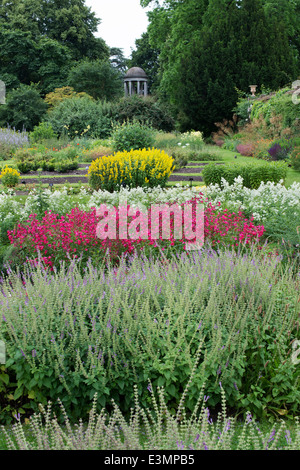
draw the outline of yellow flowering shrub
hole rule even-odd
[[[90,166],[88,173],[90,186],[96,190],[100,189],[110,191],[119,190],[122,185],[132,188],[139,187],[154,187],[159,185],[164,187],[174,168],[174,160],[162,150],[154,148],[145,149],[119,152],[108,156],[104,156],[93,161]]]
[[[0,176],[1,183],[6,187],[11,188],[15,187],[18,183],[20,175],[20,174],[17,170],[10,167],[6,165],[2,170]]]

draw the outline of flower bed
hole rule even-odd
[[[61,261],[66,261],[71,258],[81,256],[85,261],[89,258],[99,261],[103,260],[108,249],[112,260],[116,262],[122,254],[130,254],[140,250],[149,255],[155,253],[159,254],[161,249],[173,252],[177,250],[182,251],[186,249],[187,241],[193,241],[190,236],[186,236],[184,221],[184,207],[177,205],[182,208],[180,220],[169,215],[168,227],[169,233],[168,239],[164,235],[162,227],[157,237],[153,238],[153,229],[150,211],[142,213],[138,210],[134,210],[135,214],[127,218],[126,234],[132,232],[131,226],[135,223],[132,237],[122,239],[119,235],[119,215],[124,208],[120,207],[112,209],[116,211],[116,233],[114,238],[111,237],[104,239],[105,234],[99,239],[97,235],[98,223],[105,218],[98,216],[96,208],[88,212],[76,208],[64,216],[47,212],[40,221],[36,215],[31,215],[28,220],[19,225],[12,231],[7,232],[10,242],[18,251],[13,254],[19,261],[28,259],[30,263],[37,263],[39,252],[43,261],[53,269],[54,266],[58,267]],[[203,213],[203,226],[204,242],[209,242],[213,246],[219,245],[236,247],[241,243],[248,244],[259,241],[264,232],[264,227],[254,225],[253,219],[247,220],[241,211],[237,213],[230,213],[227,209],[219,211],[213,204],[208,204]],[[202,199],[196,198],[186,202],[192,205],[192,228],[196,234],[196,224],[200,223],[196,218],[196,204],[202,204]],[[141,236],[141,227],[143,223],[146,228],[146,238]],[[170,205],[166,205],[162,214],[163,219],[168,211]],[[130,206],[126,206],[126,218],[130,210]],[[181,233],[181,237],[176,239],[176,233]],[[134,221],[138,218],[138,222]]]
[[[190,256],[184,253],[175,255],[170,261],[155,261],[134,256],[129,266],[123,261],[118,268],[109,269],[89,263],[83,273],[77,261],[57,272],[29,266],[23,275],[11,273],[9,279],[1,279],[0,318],[0,339],[6,342],[7,355],[5,381],[1,383],[1,422],[10,422],[15,414],[26,415],[51,400],[60,415],[56,400],[60,398],[71,420],[87,416],[91,400],[97,391],[97,408],[110,408],[112,398],[120,407],[122,412],[129,413],[135,402],[132,391],[135,384],[138,390],[141,406],[148,406],[150,397],[149,384],[155,390],[157,386],[164,387],[166,400],[170,410],[178,408],[183,389],[188,385],[185,401],[186,409],[191,412],[197,404],[202,387],[205,391],[207,408],[215,408],[221,401],[220,382],[225,393],[228,406],[240,412],[249,411],[258,417],[280,416],[283,411],[290,417],[299,415],[299,367],[291,358],[291,341],[299,339],[299,285],[290,270],[283,271],[277,258],[269,259],[252,252],[242,254],[226,250],[217,252],[207,248]]]

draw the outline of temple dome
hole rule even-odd
[[[124,78],[133,79],[146,79],[148,78],[145,72],[142,68],[138,67],[132,67],[126,73]]]

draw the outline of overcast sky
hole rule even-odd
[[[148,21],[146,13],[147,9],[141,8],[139,0],[86,0],[85,3],[95,13],[98,18],[101,18],[101,22],[98,28],[98,32],[95,36],[103,38],[109,47],[117,47],[122,48],[125,57],[129,58],[131,54],[131,48],[135,50],[135,40],[140,38],[143,33],[147,30]]]

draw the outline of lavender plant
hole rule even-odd
[[[299,419],[296,417],[292,432],[289,425],[282,420],[272,426],[271,431],[262,431],[249,412],[243,422],[227,415],[225,393],[221,386],[222,402],[222,410],[215,421],[210,417],[210,412],[206,405],[207,398],[201,389],[198,403],[193,412],[192,416],[180,420],[177,416],[173,416],[166,405],[163,388],[157,390],[158,400],[151,390],[151,396],[152,400],[151,407],[146,409],[140,406],[137,387],[134,390],[135,406],[129,419],[125,417],[117,405],[113,403],[113,410],[110,415],[103,409],[97,414],[97,395],[94,396],[89,413],[88,423],[84,423],[82,419],[75,425],[71,424],[63,404],[59,401],[64,419],[63,425],[59,423],[53,411],[51,401],[45,407],[41,406],[41,412],[32,416],[30,420],[30,431],[24,429],[20,417],[16,415],[17,423],[13,425],[11,432],[2,426],[2,431],[6,445],[9,450],[111,450],[178,450],[182,451],[201,450],[300,450],[300,430]]]
[[[29,141],[28,134],[26,131],[21,132],[9,127],[5,129],[0,127],[0,160],[7,160],[12,158],[14,151],[18,148],[29,145]]]
[[[118,269],[89,265],[83,272],[75,261],[67,268],[63,266],[59,272],[50,273],[41,266],[28,271],[23,275],[11,272],[2,280],[0,306],[0,338],[6,342],[7,352],[6,374],[10,377],[3,393],[15,397],[10,403],[16,412],[25,413],[26,409],[37,411],[38,402],[46,405],[48,399],[55,402],[59,396],[72,420],[84,416],[94,394],[98,392],[97,405],[111,410],[111,398],[125,414],[133,405],[131,392],[133,384],[137,385],[142,406],[149,404],[148,379],[154,387],[164,387],[167,404],[173,412],[178,407],[182,390],[189,382],[189,391],[184,404],[189,411],[193,410],[204,381],[209,399],[206,406],[214,407],[221,403],[220,381],[224,389],[228,405],[242,412],[248,410],[256,416],[280,416],[283,412],[290,416],[299,414],[299,375],[297,367],[291,360],[291,342],[299,338],[299,282],[287,268],[283,273],[278,258],[267,259],[254,252],[243,255],[227,251],[218,253],[206,249],[189,256],[183,254],[170,261],[153,261],[134,257],[130,261],[123,259]],[[197,353],[200,359],[190,381]],[[2,421],[10,418],[4,413]]]

